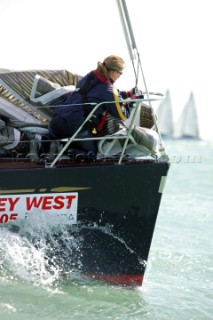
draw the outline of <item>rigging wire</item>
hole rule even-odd
[[[130,57],[132,63],[135,76],[135,88],[136,96],[139,92],[138,86],[139,72],[140,71],[142,76],[145,89],[145,92],[147,96],[149,105],[152,115],[156,130],[159,136],[160,142],[161,151],[165,154],[165,149],[162,142],[161,135],[156,122],[157,122],[151,103],[148,89],[143,70],[139,52],[138,51],[132,27],[125,0],[117,0],[117,3],[118,7],[124,34]],[[136,65],[136,61],[137,63],[137,68]]]

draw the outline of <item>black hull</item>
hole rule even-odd
[[[137,286],[142,284],[143,279],[162,194],[162,186],[170,165],[166,162],[159,162],[149,161],[145,162],[117,165],[108,164],[80,166],[59,168],[44,168],[0,169],[1,180],[0,185],[0,198],[10,194],[20,194],[24,193],[37,194],[41,193],[52,194],[69,189],[78,193],[77,225],[66,226],[70,235],[81,238],[79,250],[72,252],[72,267],[78,267],[80,259],[80,272],[91,278],[98,279],[117,284]],[[55,252],[60,255],[69,270],[69,260],[66,255],[63,259],[63,247],[68,245],[58,233],[53,234],[60,245]],[[9,226],[13,225],[12,221],[5,224]],[[0,216],[5,212],[0,212]]]

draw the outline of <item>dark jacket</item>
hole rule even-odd
[[[80,89],[80,90],[73,93],[67,96],[62,106],[56,107],[56,114],[59,114],[67,120],[72,127],[76,130],[82,124],[86,117],[91,111],[94,107],[94,103],[98,103],[106,101],[112,101],[112,103],[108,103],[104,104],[95,111],[95,117],[96,115],[95,123],[98,123],[103,113],[106,111],[114,117],[119,119],[126,120],[130,115],[130,109],[126,103],[119,103],[118,100],[127,98],[127,92],[118,92],[118,91],[109,80],[106,79],[104,75],[100,73],[95,70],[89,73],[78,82],[76,87]],[[85,89],[86,92],[81,92],[81,88]],[[87,105],[83,105],[86,101]],[[93,105],[88,104],[93,102]]]

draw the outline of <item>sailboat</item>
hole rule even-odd
[[[75,87],[81,76],[66,70],[36,70],[16,71],[3,69],[0,74],[0,228],[6,228],[31,242],[37,250],[42,250],[50,266],[59,260],[63,274],[74,273],[93,279],[124,286],[138,286],[142,285],[161,200],[170,164],[156,121],[151,102],[160,98],[150,96],[143,74],[146,94],[133,100],[132,118],[127,128],[114,132],[108,132],[106,136],[90,138],[96,140],[99,145],[99,156],[95,158],[89,154],[75,152],[73,144],[80,139],[78,133],[84,124],[89,121],[97,108],[101,107],[101,103],[97,104],[73,136],[67,139],[57,141],[60,147],[55,154],[51,152],[52,141],[48,141],[48,125],[53,115],[54,105],[60,102],[61,97]],[[143,73],[125,1],[117,0],[118,7],[128,47],[133,64],[137,64],[136,70]],[[141,131],[142,137],[140,147],[134,134],[134,124],[138,114],[143,127]],[[158,137],[157,141],[150,133],[152,129]],[[45,142],[50,143],[50,149],[45,149]]]
[[[175,136],[176,137],[180,139],[193,139],[198,140],[200,139],[199,132],[199,127],[197,111],[195,100],[193,91],[191,92],[182,112],[178,120],[176,125]]]
[[[161,102],[157,109],[156,113],[158,122],[158,125],[161,135],[166,138],[170,138],[172,137],[174,132],[172,131],[174,130],[173,125],[173,115],[171,99],[171,95],[169,90],[168,88],[165,95],[165,99],[161,101]]]

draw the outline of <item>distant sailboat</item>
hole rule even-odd
[[[175,137],[183,139],[200,139],[199,134],[199,126],[198,121],[197,110],[196,106],[193,92],[191,92],[189,97],[181,114],[177,122],[175,133]]]
[[[163,137],[172,137],[173,135],[173,116],[171,99],[170,92],[168,89],[166,92],[165,98],[160,104],[156,112],[158,121],[158,125],[160,132]]]

